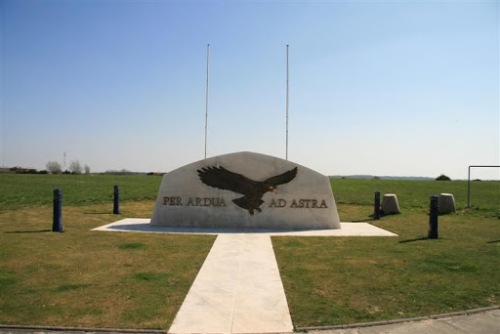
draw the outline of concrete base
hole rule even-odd
[[[192,227],[188,228],[178,227],[166,227],[151,225],[150,219],[138,218],[128,218],[115,222],[93,229],[93,231],[130,232],[155,233],[182,234],[205,234],[209,235],[230,234],[261,234],[273,236],[328,236],[332,237],[335,236],[339,237],[348,236],[398,236],[396,234],[372,225],[368,223],[341,223],[341,229],[324,229],[320,230],[290,231],[262,229],[246,229],[246,230],[234,228],[200,228]]]

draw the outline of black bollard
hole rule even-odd
[[[378,191],[375,192],[374,208],[374,212],[373,219],[375,220],[379,220],[381,216],[380,213],[380,192]]]
[[[62,193],[60,189],[55,189],[53,192],[54,197],[53,198],[53,222],[52,231],[55,232],[63,232],[62,221]]]
[[[114,187],[114,201],[113,210],[113,214],[120,214],[119,205],[119,187],[120,186],[116,185]]]
[[[428,238],[431,239],[437,239],[438,237],[438,206],[439,208],[438,201],[438,196],[433,194],[430,198],[430,204],[429,223],[429,227]]]

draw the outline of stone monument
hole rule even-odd
[[[152,225],[169,227],[198,228],[214,228],[281,230],[340,229],[340,222],[329,178],[308,168],[283,159],[251,152],[239,152],[204,159],[177,169],[164,175],[161,183],[151,221]]]

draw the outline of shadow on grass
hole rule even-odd
[[[495,240],[491,241],[486,242],[488,243],[499,243],[500,241],[500,240]]]
[[[26,231],[7,231],[3,233],[10,234],[15,234],[32,233],[43,233],[52,232],[52,230],[48,229],[44,230],[40,230]]]
[[[416,238],[412,239],[404,240],[399,241],[399,243],[406,243],[419,241],[428,240],[432,240],[428,237],[419,237],[421,238]]]
[[[385,214],[381,212],[379,218],[377,219],[375,219],[375,214],[372,214],[368,216],[370,220],[376,221],[380,221],[381,220],[385,217],[391,217],[389,216],[399,215],[395,213],[393,214]]]
[[[366,217],[368,218],[365,219],[361,219],[349,220],[349,222],[354,223],[368,223],[378,221],[381,219],[374,219],[374,215],[373,214]]]

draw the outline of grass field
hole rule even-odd
[[[212,236],[183,236],[122,233],[92,232],[92,228],[127,217],[150,217],[161,178],[156,176],[124,176],[12,175],[0,174],[0,323],[8,324],[140,328],[168,328],[172,321],[214,240]],[[342,221],[365,221],[370,219],[374,191],[397,193],[403,214],[384,217],[373,224],[399,234],[397,238],[272,238],[294,324],[298,327],[327,325],[425,315],[499,304],[500,278],[500,182],[473,182],[470,210],[465,208],[468,183],[461,181],[399,181],[334,179],[332,185]],[[439,216],[440,240],[427,240],[429,195],[442,192],[454,193],[457,203],[457,213]],[[51,233],[52,215],[52,192],[55,187],[63,190],[63,225],[66,233]],[[120,215],[111,215],[113,184],[120,184],[122,202]]]
[[[37,205],[52,205],[52,193],[55,188],[60,188],[63,193],[63,200],[66,205],[74,206],[108,202],[112,200],[114,184],[118,184],[120,188],[120,196],[122,200],[148,200],[155,199],[161,180],[161,176],[147,176],[143,175],[133,176],[99,175],[34,175],[0,174],[0,212],[5,210]],[[332,187],[337,204],[372,205],[375,190],[384,193],[397,193],[401,207],[408,209],[416,208],[428,209],[430,195],[446,192],[454,194],[458,210],[465,209],[467,204],[467,181],[423,181],[368,179],[331,179]],[[500,182],[483,181],[479,182],[471,182],[471,210],[495,212],[499,209],[500,197]]]
[[[332,179],[331,182],[335,198],[338,204],[373,205],[375,191],[380,191],[381,194],[388,193],[397,193],[399,203],[403,209],[429,209],[429,197],[434,194],[447,193],[451,193],[454,195],[457,210],[464,210],[467,206],[467,194],[468,186],[467,181],[445,181],[423,180],[416,181],[412,180],[393,180],[371,179]],[[500,181],[473,181],[470,187],[470,211],[477,211],[485,213],[497,212],[500,206]]]
[[[0,174],[0,212],[7,210],[30,206],[51,205],[53,198],[53,190],[57,188],[62,189],[63,203],[70,206],[79,206],[113,201],[113,188],[116,184],[120,186],[120,200],[148,200],[155,199],[161,180],[161,176],[147,176],[143,175],[135,176],[103,175],[38,175]]]

